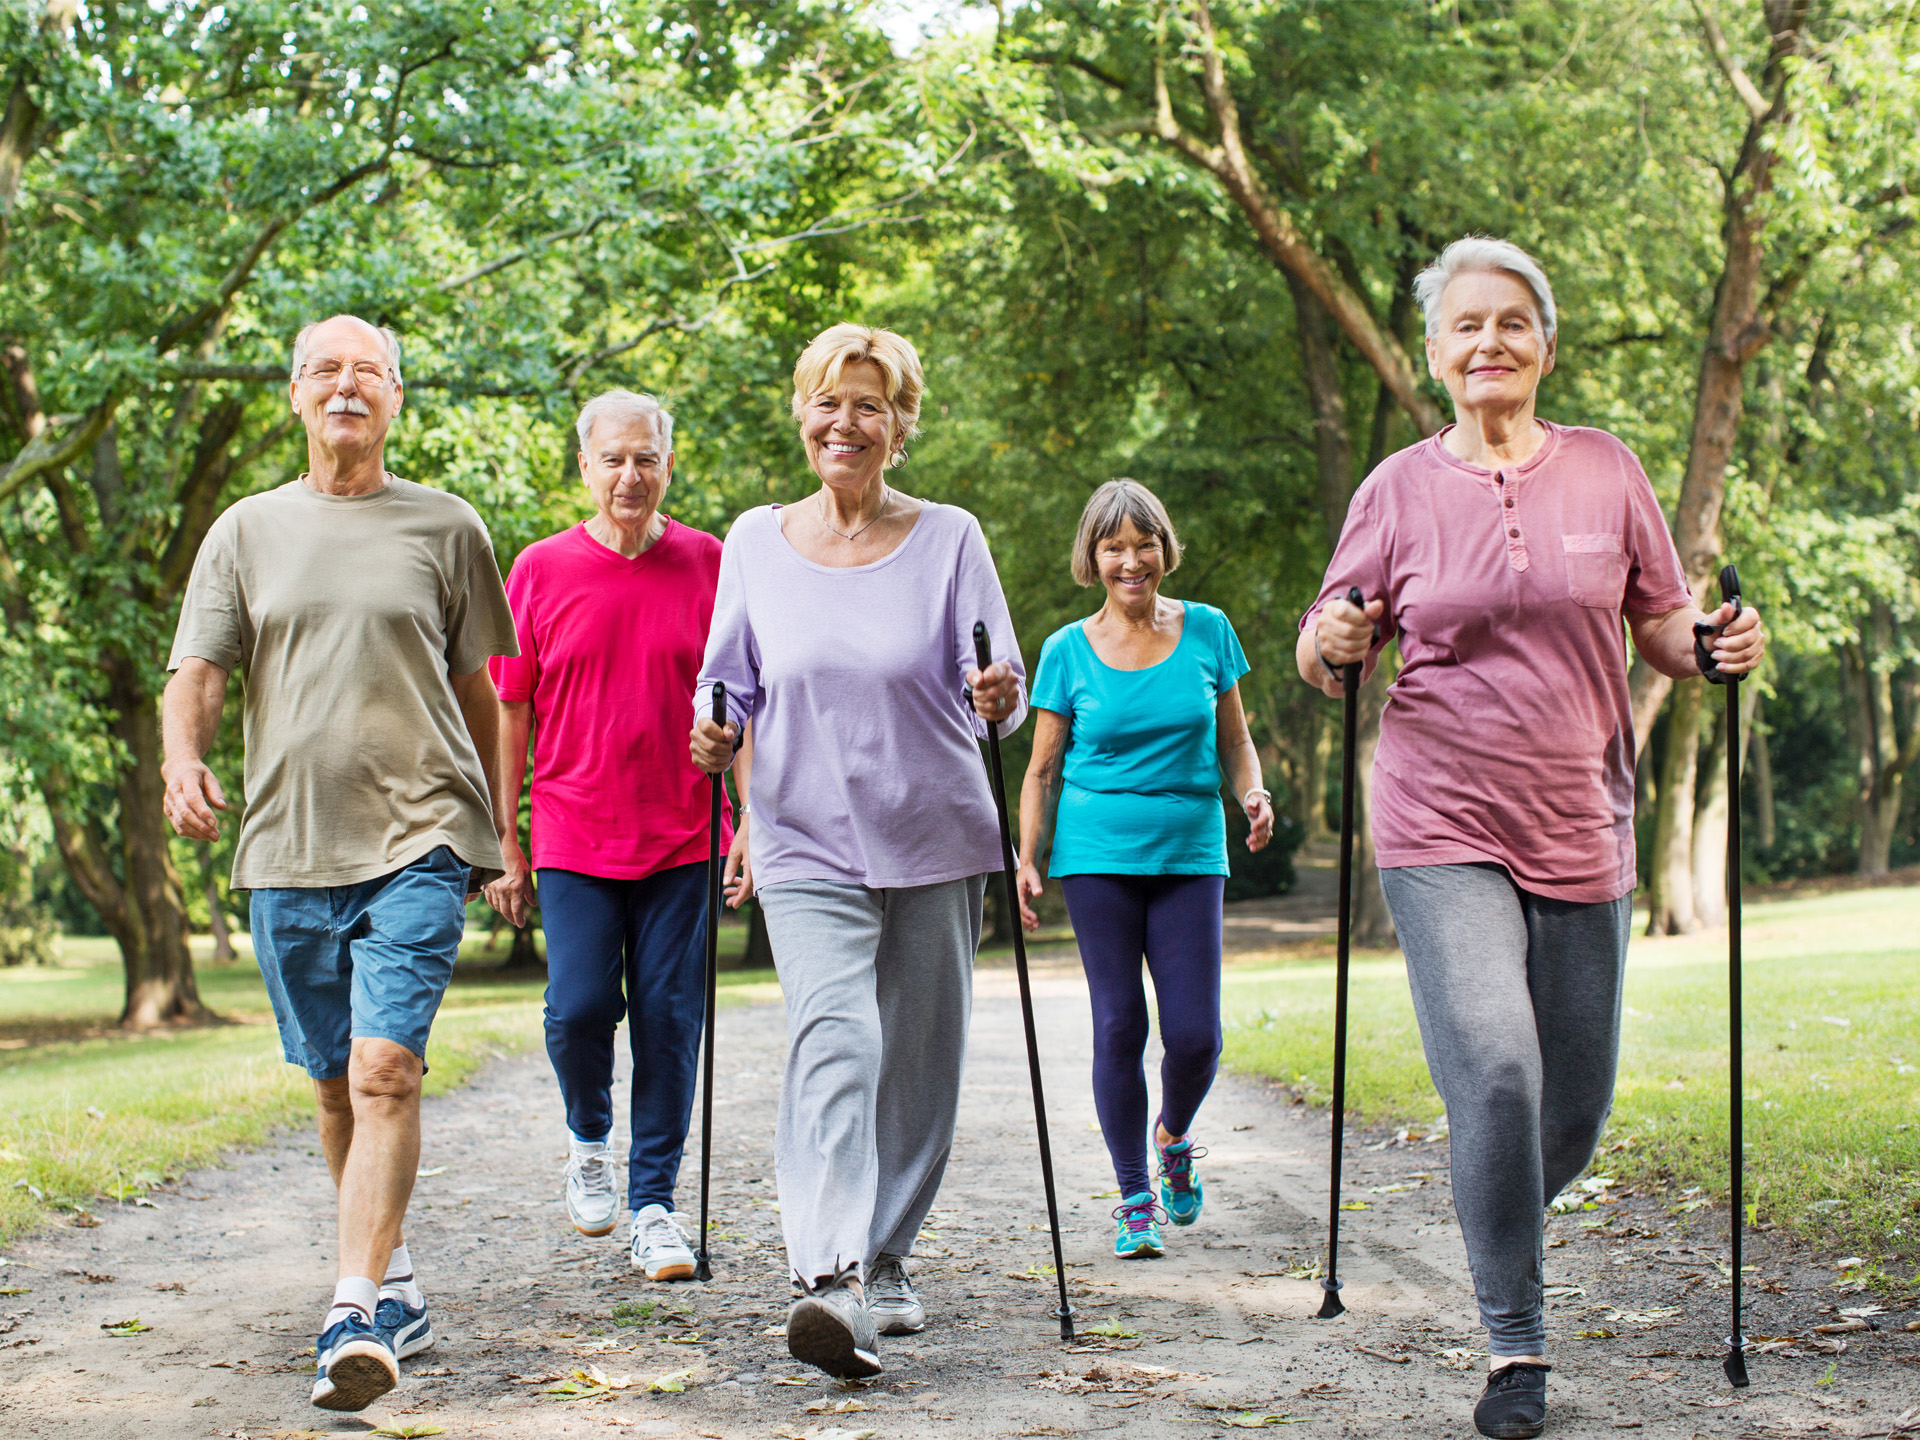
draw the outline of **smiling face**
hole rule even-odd
[[[1533,293],[1523,280],[1506,271],[1473,271],[1456,276],[1442,293],[1438,328],[1425,341],[1430,373],[1445,385],[1458,411],[1518,411],[1530,403],[1542,378],[1554,368],[1554,343],[1545,336]]]
[[[1152,604],[1166,572],[1166,554],[1161,540],[1156,536],[1141,532],[1130,518],[1123,519],[1118,531],[1094,544],[1094,557],[1099,579],[1113,604],[1130,611]]]
[[[311,448],[349,460],[370,454],[380,449],[388,429],[403,400],[403,388],[393,374],[385,341],[374,327],[352,317],[338,317],[315,328],[309,338],[300,376],[291,383],[291,400],[308,433]]]
[[[893,448],[894,412],[886,397],[885,377],[877,365],[867,360],[844,365],[832,387],[820,389],[807,399],[800,424],[809,465],[825,484],[840,490],[862,490],[875,483],[886,467]]]
[[[596,419],[578,459],[582,476],[598,510],[616,525],[632,531],[651,524],[670,484],[674,455],[660,443],[657,423],[651,415],[615,415]]]

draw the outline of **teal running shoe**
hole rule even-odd
[[[1204,1148],[1195,1147],[1190,1137],[1157,1147],[1160,1157],[1161,1198],[1170,1220],[1176,1226],[1190,1226],[1200,1215],[1204,1201],[1204,1188],[1193,1162],[1207,1153]]]
[[[1150,1192],[1143,1191],[1125,1199],[1112,1213],[1119,1225],[1113,1251],[1119,1259],[1158,1258],[1165,1253],[1157,1221],[1163,1215]]]

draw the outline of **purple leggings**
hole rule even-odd
[[[1090,989],[1094,1026],[1093,1080],[1097,1112],[1123,1198],[1148,1191],[1148,1093],[1143,1064],[1149,1022],[1141,969],[1142,956],[1153,978],[1162,1045],[1160,1121],[1174,1137],[1186,1134],[1214,1079],[1221,1050],[1220,979],[1224,877],[1216,875],[1070,875],[1061,881]]]

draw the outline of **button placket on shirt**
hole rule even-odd
[[[1525,572],[1531,567],[1516,502],[1516,489],[1503,472],[1496,472],[1496,489],[1502,503],[1499,513],[1505,536],[1507,556],[1510,568],[1516,572]]]

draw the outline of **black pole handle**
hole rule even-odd
[[[972,629],[978,669],[983,672],[993,663],[990,637],[984,622],[977,621]]]
[[[725,682],[715,681],[712,687],[712,719],[715,724],[724,727],[727,721],[727,714],[725,700]]]
[[[1718,685],[1737,683],[1741,676],[1721,671],[1711,653],[1710,638],[1726,627],[1705,621],[1694,623],[1695,657],[1702,676],[1711,684]],[[1722,602],[1732,606],[1732,613],[1727,624],[1738,617],[1744,608],[1739,577],[1735,566],[1729,563],[1720,570],[1719,585]]]

